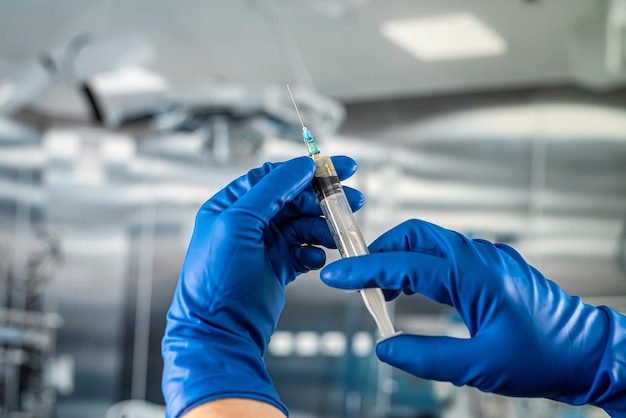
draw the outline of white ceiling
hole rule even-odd
[[[578,80],[588,85],[608,87],[618,79],[608,76],[602,68],[602,46],[592,36],[603,33],[605,2],[585,0],[496,1],[492,0],[288,0],[221,0],[217,1],[111,0],[60,0],[53,2],[40,0],[27,2],[5,1],[0,4],[0,57],[3,61],[22,62],[33,58],[40,52],[65,43],[80,33],[90,32],[102,37],[142,36],[153,43],[159,55],[151,67],[163,74],[177,87],[191,86],[207,79],[224,79],[252,84],[312,82],[321,92],[343,100],[358,100],[524,86],[567,83]],[[509,52],[503,56],[430,63],[420,62],[384,38],[379,31],[380,22],[392,19],[446,14],[461,11],[471,11],[502,36],[509,45]]]

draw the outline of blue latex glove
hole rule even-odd
[[[376,286],[385,289],[386,296],[393,298],[402,291],[407,294],[420,293],[434,300],[455,307],[469,329],[471,339],[408,335],[401,335],[381,342],[377,347],[377,355],[381,360],[422,378],[451,382],[456,385],[470,385],[485,391],[511,396],[549,398],[577,405],[589,403],[602,407],[614,416],[626,416],[626,318],[606,307],[592,307],[567,294],[556,284],[546,279],[509,246],[480,240],[471,240],[458,233],[421,221],[413,220],[402,224],[383,235],[370,246],[371,255],[340,260],[323,268],[320,278],[329,285],[345,289],[357,289]]]
[[[285,302],[285,286],[301,273],[322,267],[325,262],[324,250],[307,244],[320,244],[330,248],[335,247],[311,185],[315,166],[309,158],[303,157],[280,164],[265,164],[234,181],[204,204],[197,215],[195,228],[168,316],[162,347],[164,366],[162,385],[169,418],[177,418],[192,408],[212,400],[227,398],[245,398],[259,400],[273,405],[287,413],[268,375],[262,358]],[[340,178],[349,177],[356,169],[356,162],[346,157],[333,157]],[[346,194],[354,210],[362,205],[364,197],[358,192],[346,187]]]

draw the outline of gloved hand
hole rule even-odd
[[[377,347],[377,355],[381,360],[422,378],[451,382],[456,385],[470,385],[487,392],[524,397],[544,397],[577,405],[589,403],[603,407],[614,416],[626,416],[626,318],[606,307],[592,307],[567,294],[556,284],[546,279],[509,246],[480,240],[470,240],[458,233],[422,221],[410,220],[383,235],[370,246],[371,255],[340,260],[325,267],[321,273],[322,280],[329,285],[345,289],[381,287],[391,299],[402,291],[407,294],[420,293],[438,302],[453,306],[463,319],[471,335],[470,339],[408,335],[402,335],[382,341]]]
[[[162,385],[169,418],[177,418],[192,408],[212,400],[227,398],[248,398],[272,404],[287,414],[287,408],[282,404],[267,372],[262,358],[285,302],[285,286],[301,273],[322,267],[325,262],[324,250],[307,244],[320,244],[330,248],[335,247],[311,185],[315,166],[309,158],[303,157],[280,164],[267,163],[234,181],[204,204],[198,212],[194,231],[168,316],[162,347],[164,366]],[[349,177],[356,169],[356,163],[347,157],[334,157],[333,161],[341,178]],[[346,194],[354,210],[362,205],[364,197],[357,191],[346,187]]]

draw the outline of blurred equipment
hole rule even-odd
[[[31,141],[37,138],[35,130],[15,120],[5,118],[32,104],[52,86],[56,83],[64,83],[80,91],[89,109],[93,121],[103,124],[103,111],[92,88],[92,79],[100,74],[146,63],[154,57],[154,49],[150,44],[139,38],[100,40],[89,34],[79,34],[66,45],[54,47],[41,53],[37,57],[22,65],[14,65],[0,59],[0,141],[5,142],[18,142]]]
[[[1,118],[27,107],[43,120],[68,117],[65,96],[46,105],[34,103],[56,83],[66,84],[64,95],[68,95],[67,86],[78,92],[82,102],[79,106],[83,114],[86,105],[91,123],[116,130],[132,131],[137,137],[152,134],[180,134],[178,138],[194,136],[191,141],[199,144],[190,148],[176,143],[176,138],[168,138],[162,143],[157,139],[141,147],[149,154],[179,158],[182,149],[189,149],[192,157],[208,156],[217,163],[246,159],[256,154],[264,140],[271,138],[294,138],[300,130],[286,91],[277,85],[251,86],[235,81],[213,80],[185,89],[172,89],[165,77],[140,66],[153,60],[156,52],[150,43],[140,38],[99,39],[90,34],[79,34],[66,45],[53,48],[24,65],[20,66],[0,62],[4,68],[0,80],[0,133],[7,132],[6,136],[27,129],[15,121]],[[345,111],[340,102],[320,94],[302,82],[293,92],[302,112],[316,127],[320,136],[334,134],[344,120]]]
[[[99,40],[89,34],[80,34],[71,40],[67,45],[53,48],[46,52],[42,53],[35,59],[24,65],[15,67],[0,85],[0,115],[9,114],[29,104],[54,83],[58,81],[85,86],[88,79],[98,74],[148,62],[154,55],[154,51],[151,45],[140,39]]]
[[[141,146],[148,154],[179,158],[182,150],[187,149],[194,158],[209,156],[214,162],[221,163],[249,158],[257,153],[263,141],[269,138],[294,138],[299,132],[298,122],[287,93],[277,85],[257,86],[253,87],[235,81],[213,80],[185,89],[172,89],[165,77],[139,66],[150,61],[155,54],[152,46],[141,39],[100,40],[86,33],[75,37],[66,47],[55,48],[22,67],[12,68],[0,83],[0,115],[8,115],[28,106],[57,82],[63,82],[79,92],[88,111],[91,123],[116,130],[131,131],[138,136],[149,134],[170,134],[162,144],[156,137]],[[294,97],[307,119],[316,125],[320,136],[333,135],[344,120],[345,110],[340,103],[307,87],[296,87],[293,91]],[[54,119],[64,113],[56,100],[50,109],[34,107],[39,117]],[[26,129],[14,121],[0,118],[0,129],[9,133]],[[190,147],[176,143],[177,138],[189,142],[190,135],[197,146]]]
[[[214,162],[225,163],[234,160],[244,160],[255,155],[264,141],[270,138],[296,138],[300,131],[300,126],[288,94],[280,86],[250,87],[240,83],[225,82],[200,85],[192,90],[169,94],[168,98],[159,102],[145,97],[146,108],[151,105],[153,116],[151,127],[158,132],[194,135],[199,143],[196,148],[209,155]],[[317,126],[322,137],[334,134],[344,120],[345,110],[339,102],[303,87],[293,89],[294,98],[307,119]],[[115,106],[108,107],[111,111],[107,117],[113,126],[123,126],[133,121],[135,117],[131,106],[125,106],[122,101]],[[181,147],[171,145],[175,139],[170,137],[163,141],[151,141],[146,144],[142,144],[142,148],[150,153],[158,152],[161,157],[179,155]]]
[[[14,253],[6,248],[1,251],[0,266],[0,330],[0,410],[2,418],[47,418],[53,416],[57,392],[66,393],[73,391],[71,372],[73,362],[67,358],[55,359],[56,331],[62,324],[62,318],[57,314],[47,311],[45,290],[61,257],[59,240],[53,233],[45,232],[28,244],[30,250],[24,263],[20,263],[21,256],[16,249]]]
[[[189,142],[193,143],[190,149],[193,157],[198,158],[198,152],[209,155],[212,161],[219,164],[248,159],[258,153],[263,142],[271,138],[293,139],[300,131],[298,121],[290,104],[289,97],[282,87],[271,84],[259,87],[252,87],[240,82],[212,80],[208,83],[194,86],[190,89],[160,94],[131,95],[103,98],[107,109],[105,120],[107,125],[113,127],[125,126],[137,121],[148,120],[152,122],[150,127],[160,132],[197,134],[195,138],[180,138],[184,144],[173,144],[174,137],[160,143],[152,141],[146,147],[164,157],[180,158],[180,145],[189,149]],[[292,97],[307,120],[315,125],[320,137],[334,134],[339,128],[345,117],[345,109],[340,102],[317,92],[313,79],[276,2],[272,0],[262,0],[259,4],[285,61],[298,85],[293,91]]]

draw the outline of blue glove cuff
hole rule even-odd
[[[562,396],[554,399],[575,405],[592,404],[602,408],[613,417],[626,418],[626,317],[605,306],[597,307],[607,317],[608,331],[603,354],[590,390],[584,394],[573,396]]]
[[[609,322],[609,331],[604,354],[591,390],[589,394],[588,402],[603,408],[608,413],[613,417],[626,417],[626,317],[616,312],[605,306],[597,307],[607,315]]]
[[[178,418],[193,408],[209,401],[228,398],[242,398],[258,400],[275,406],[288,416],[288,411],[276,391],[266,368],[259,348],[248,338],[217,328],[199,330],[197,326],[179,318],[173,321],[168,314],[168,327],[163,343],[163,357],[168,374],[163,377],[163,391],[172,395],[167,402],[166,417],[171,418]]]

